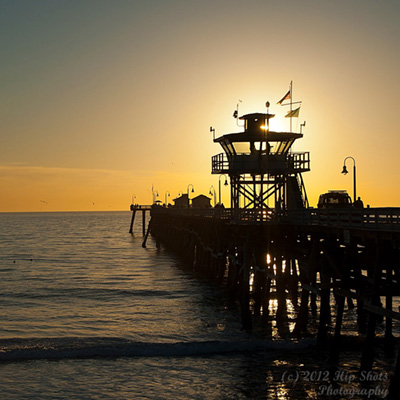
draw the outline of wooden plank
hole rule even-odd
[[[370,303],[366,302],[363,307],[366,310],[372,312],[372,313],[377,314],[400,321],[400,313],[398,312],[393,311],[374,305]]]
[[[303,283],[302,285],[302,289],[303,287],[304,289],[310,291],[308,292],[312,292],[316,294],[319,294],[319,288],[312,286],[308,284]]]
[[[381,315],[390,318],[395,319],[400,321],[400,312],[397,312],[386,309],[382,307],[371,304],[370,302],[364,301],[364,303],[363,308],[366,310],[375,314]],[[355,293],[349,290],[334,288],[333,290],[334,294],[339,296],[346,297],[350,297],[354,299],[361,299],[362,297]]]

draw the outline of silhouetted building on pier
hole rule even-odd
[[[208,197],[202,194],[200,194],[192,199],[192,208],[210,208],[211,206],[211,199]]]
[[[181,196],[175,199],[173,199],[174,203],[174,206],[180,208],[188,208],[189,206],[189,201],[188,194],[182,194]]]

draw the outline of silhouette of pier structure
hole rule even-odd
[[[400,296],[400,208],[357,208],[352,206],[340,208],[310,208],[302,175],[310,170],[309,152],[292,152],[292,145],[303,133],[269,131],[269,120],[274,116],[268,112],[243,115],[244,131],[214,138],[214,142],[221,145],[223,152],[212,157],[212,173],[229,175],[231,191],[231,208],[188,208],[152,206],[148,230],[156,240],[182,255],[195,271],[208,276],[226,286],[240,301],[243,328],[250,330],[255,322],[275,320],[281,336],[300,336],[310,333],[310,318],[319,321],[315,333],[318,347],[329,350],[331,366],[337,364],[341,348],[344,309],[356,309],[356,330],[365,337],[359,370],[370,371],[373,366],[377,324],[384,320],[384,348],[389,354],[394,352],[393,320],[400,321],[400,313],[393,309],[393,298]],[[397,366],[391,389],[392,393],[399,393],[400,360],[397,356]],[[295,321],[289,321],[288,306],[296,311]]]
[[[146,233],[146,212],[150,212],[152,208],[152,205],[136,205],[132,203],[130,207],[130,209],[132,212],[132,214],[130,226],[129,233],[133,234],[133,227],[137,211],[141,211],[142,213],[142,231],[144,236]]]

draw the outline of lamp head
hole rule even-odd
[[[343,169],[341,173],[346,175],[348,172],[346,167],[344,164]]]
[[[228,184],[228,182],[226,178],[225,179],[224,185],[227,186]]]

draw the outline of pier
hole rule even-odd
[[[310,334],[310,316],[319,321],[315,334],[318,347],[328,352],[330,369],[334,372],[342,347],[343,310],[355,308],[357,313],[356,329],[363,338],[363,349],[360,355],[360,371],[372,371],[377,341],[377,324],[384,320],[384,349],[387,354],[393,354],[397,346],[393,333],[393,321],[400,321],[400,310],[393,308],[393,299],[400,296],[400,208],[384,208],[356,207],[356,197],[346,205],[337,201],[315,208],[310,208],[302,175],[310,170],[310,156],[308,152],[296,153],[290,150],[294,141],[303,137],[302,133],[269,131],[269,121],[274,115],[268,112],[242,115],[244,131],[214,138],[214,142],[220,144],[224,152],[212,157],[210,170],[213,174],[230,176],[231,202],[229,209],[219,204],[214,207],[164,207],[156,204],[151,207],[151,215],[143,247],[149,233],[160,243],[180,254],[195,271],[227,287],[240,304],[243,329],[251,330],[255,320],[274,320],[282,337],[302,337]],[[400,360],[399,355],[390,389],[392,396],[399,394]],[[296,311],[295,321],[288,321],[288,305]]]

